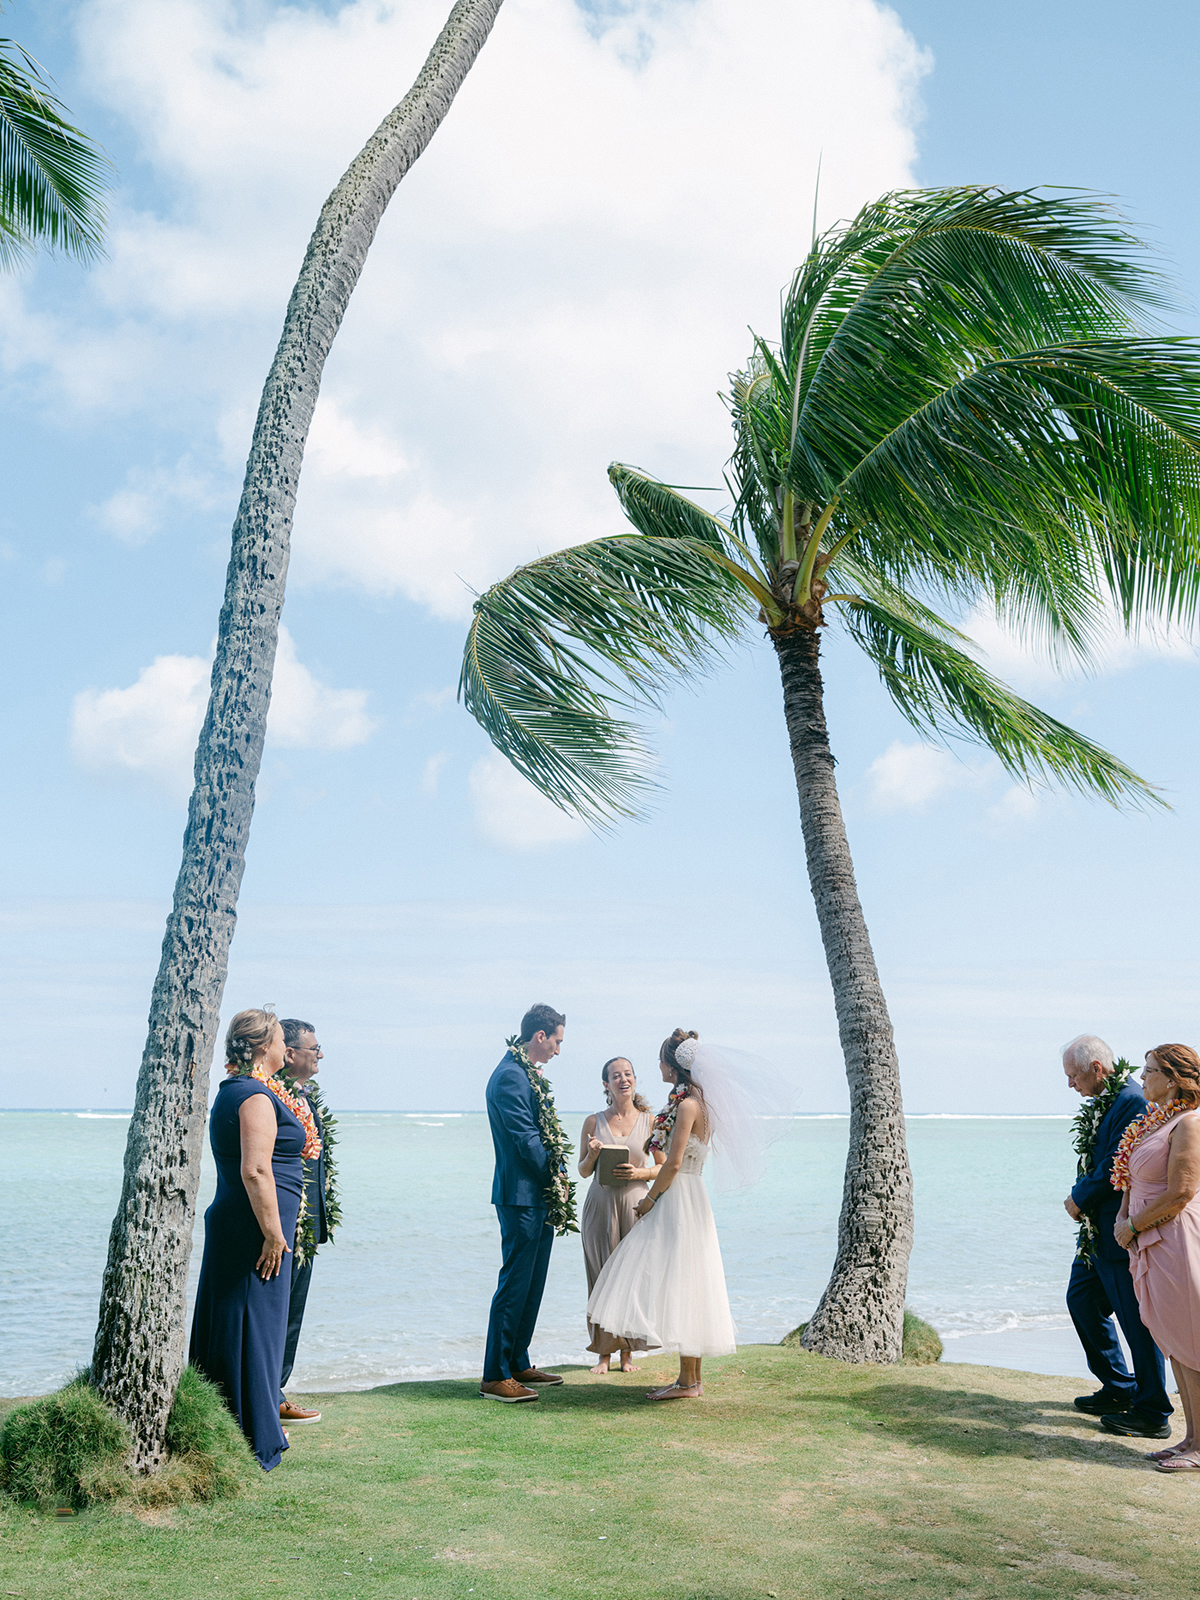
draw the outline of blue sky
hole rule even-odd
[[[537,551],[618,525],[603,468],[618,457],[681,482],[715,483],[728,447],[718,389],[747,352],[747,323],[767,334],[806,237],[818,153],[824,223],[903,183],[1079,184],[1115,194],[1181,286],[1180,328],[1196,332],[1195,84],[1200,20],[1185,6],[905,4],[708,0],[582,13],[567,0],[511,0],[443,130],[393,201],[329,364],[301,487],[283,654],[224,1010],[267,1001],[319,1023],[331,1099],[348,1106],[473,1107],[504,1036],[532,998],[550,998],[570,1015],[559,1100],[585,1109],[600,1061],[622,1050],[651,1078],[656,1042],[677,1022],[759,1051],[800,1082],[805,1110],[839,1110],[846,1102],[832,1006],[807,886],[773,656],[753,640],[712,680],[672,698],[655,733],[664,786],[652,821],[593,839],[524,794],[453,699],[470,593]],[[182,830],[187,776],[253,410],[305,241],[325,192],[412,77],[440,22],[441,3],[292,7],[190,0],[15,4],[5,17],[116,164],[110,259],[92,272],[55,260],[0,282],[0,553],[4,614],[3,961],[5,1106],[129,1105]],[[848,645],[828,641],[829,716],[860,887],[899,1038],[910,1110],[1069,1111],[1056,1048],[1086,1028],[1131,1054],[1169,1037],[1195,1042],[1195,649],[1188,638],[1115,645],[1104,672],[1064,683],[1008,640],[986,634],[994,665],[1041,704],[1102,740],[1165,790],[1172,812],[1133,818],[1075,798],[1017,792],[981,754],[922,748]],[[804,61],[789,97],[763,93],[762,60]]]

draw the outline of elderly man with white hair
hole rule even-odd
[[[1063,1065],[1069,1085],[1087,1101],[1075,1121],[1078,1178],[1064,1205],[1069,1215],[1080,1223],[1079,1244],[1067,1292],[1067,1305],[1092,1373],[1102,1382],[1100,1391],[1074,1399],[1078,1410],[1099,1416],[1104,1430],[1120,1435],[1169,1438],[1171,1406],[1166,1393],[1163,1357],[1141,1320],[1130,1271],[1128,1252],[1117,1244],[1114,1231],[1122,1195],[1111,1184],[1113,1159],[1125,1127],[1146,1110],[1146,1102],[1125,1061],[1115,1062],[1111,1048],[1096,1036],[1082,1035],[1063,1048]],[[1133,1356],[1134,1373],[1130,1375],[1116,1335],[1114,1314]]]

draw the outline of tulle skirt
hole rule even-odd
[[[665,1194],[621,1242],[603,1266],[587,1305],[588,1320],[617,1339],[636,1342],[692,1357],[730,1354],[736,1351],[736,1330],[731,1316],[715,1222],[702,1174],[679,1173]]]

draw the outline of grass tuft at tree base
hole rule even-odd
[[[61,1390],[11,1410],[0,1433],[0,1487],[12,1500],[34,1503],[45,1510],[61,1506],[79,1509],[107,1501],[130,1501],[144,1507],[163,1507],[193,1501],[206,1501],[239,1494],[254,1475],[255,1464],[238,1426],[215,1387],[191,1366],[184,1369],[167,1427],[168,1460],[157,1475],[135,1478],[127,1468],[131,1445],[128,1428],[91,1386],[86,1370]]]
[[[61,1505],[79,1508],[117,1495],[121,1480],[129,1477],[126,1464],[131,1444],[128,1429],[93,1390],[84,1372],[61,1390],[15,1409],[7,1418],[0,1436],[0,1484],[13,1499],[35,1502],[44,1508]]]
[[[165,1498],[153,1503],[172,1504],[184,1500],[205,1501],[236,1496],[261,1473],[237,1422],[226,1405],[218,1389],[190,1364],[182,1373],[167,1427],[166,1442],[171,1457],[156,1480],[142,1480],[137,1498],[147,1505],[152,1481],[171,1491]]]
[[[929,1365],[939,1361],[943,1354],[943,1344],[936,1330],[907,1308],[904,1312],[903,1335],[901,1365]],[[785,1336],[779,1343],[785,1347],[799,1347],[808,1322],[801,1324]]]
[[[906,1308],[904,1313],[902,1355],[902,1365],[931,1365],[941,1360],[944,1348],[940,1336],[934,1328]]]

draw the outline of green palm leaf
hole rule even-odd
[[[623,534],[559,552],[522,567],[477,600],[464,654],[458,693],[464,704],[514,766],[549,798],[595,823],[638,813],[652,784],[652,758],[636,725],[612,710],[652,705],[666,682],[708,666],[744,625],[746,597],[725,568],[711,559],[712,543],[683,530],[675,536]],[[622,491],[643,508],[654,497],[626,481]]]
[[[0,38],[0,265],[11,266],[24,257],[32,246],[42,242],[86,262],[101,255],[105,213],[101,198],[106,185],[107,159],[91,139],[64,118],[65,107],[51,94],[36,62],[14,41]]]
[[[1052,780],[1118,804],[1164,804],[1153,788],[1122,762],[1084,736],[1025,701],[952,642],[958,631],[911,602],[889,603],[881,597],[859,597],[848,606],[847,628],[872,660],[893,703],[916,730],[938,739],[965,735],[989,748],[1012,776],[1023,781]]]

